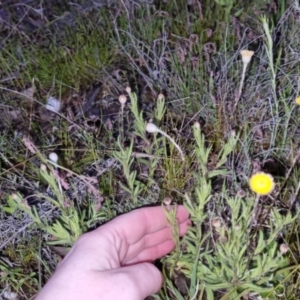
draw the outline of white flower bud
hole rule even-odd
[[[239,231],[241,228],[242,227],[238,224],[234,226],[234,229],[237,231]]]
[[[131,88],[128,86],[127,85],[126,89],[125,89],[128,94],[132,93],[131,92]]]
[[[164,95],[161,93],[159,93],[157,99],[159,101],[165,100],[163,99],[165,98]]]
[[[54,152],[53,152],[49,154],[49,158],[52,162],[57,163],[58,159],[58,155]]]
[[[18,200],[19,198],[19,196],[15,193],[14,192],[11,196],[13,200]]]
[[[230,134],[232,137],[236,137],[236,131],[235,130],[231,130]]]
[[[163,202],[165,206],[165,208],[167,211],[171,211],[172,207],[171,208],[172,199],[169,197],[165,197],[167,198],[164,198]]]
[[[167,198],[164,198],[163,203],[167,206],[171,205],[172,201],[173,200],[169,197],[165,197]]]
[[[246,194],[244,190],[239,190],[237,193],[237,197],[242,198],[246,196]]]
[[[197,120],[194,124],[194,126],[196,129],[200,129],[200,124]]]
[[[220,218],[216,217],[217,218],[214,218],[212,222],[212,226],[217,229],[218,228],[220,228],[222,224]]]
[[[41,171],[46,171],[47,170],[46,165],[42,164],[41,165],[40,167]]]
[[[119,97],[119,101],[122,106],[124,106],[127,100],[126,96],[124,95],[120,95]]]
[[[279,248],[281,253],[284,254],[288,252],[289,250],[289,246],[287,245],[288,244],[282,243]]]
[[[155,133],[160,131],[156,125],[152,123],[148,122],[150,123],[147,123],[146,127],[146,131],[149,133]]]

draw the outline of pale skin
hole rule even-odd
[[[162,207],[149,207],[136,210],[118,217],[93,231],[82,235],[62,262],[57,268],[54,274],[38,295],[36,300],[74,300],[79,299],[100,300],[142,300],[159,290],[163,281],[162,274],[151,262],[167,254],[174,249],[175,244],[172,238],[171,229]],[[178,206],[176,216],[179,227],[180,235],[184,235],[187,231],[190,222],[187,210],[182,206]]]

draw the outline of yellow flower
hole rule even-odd
[[[254,55],[254,51],[246,50],[241,50],[240,53],[241,54],[243,63],[247,65],[251,60],[252,56]]]
[[[273,178],[271,175],[263,172],[259,172],[253,175],[252,175],[249,181],[249,185],[251,190],[257,194],[260,195],[266,195],[270,194],[273,190],[275,186]]]
[[[295,101],[297,105],[300,105],[300,96],[296,97]]]

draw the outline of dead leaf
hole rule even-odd
[[[26,148],[33,154],[37,153],[37,149],[35,145],[30,141],[28,137],[24,136],[22,140]]]
[[[21,92],[24,97],[25,97],[28,101],[30,97],[31,99],[33,98],[36,91],[36,89],[34,85],[33,86]]]
[[[11,110],[13,111],[9,111],[6,113],[8,118],[10,119],[10,121],[20,120],[21,116],[21,111],[19,110]]]
[[[52,120],[54,116],[54,113],[46,109],[46,107],[42,106],[39,109],[39,116],[42,121],[47,122]]]
[[[101,208],[102,204],[102,203],[104,199],[103,197],[99,195],[100,196],[96,198],[96,202],[95,209],[97,211]]]
[[[81,180],[85,182],[87,186],[88,192],[92,194],[96,197],[98,206],[97,204],[98,208],[100,204],[104,199],[101,195],[98,189],[92,185],[97,183],[99,183],[98,182],[97,178],[93,177],[87,177],[82,175],[80,176]]]
[[[59,173],[57,170],[53,170],[53,173],[55,177],[60,183],[62,187],[66,190],[67,190],[69,189],[69,185]]]

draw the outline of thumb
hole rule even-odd
[[[120,269],[111,270],[112,276],[120,277],[114,279],[118,281],[118,287],[119,291],[122,291],[122,299],[127,300],[142,300],[152,294],[156,293],[162,287],[163,277],[161,273],[153,264],[149,263],[139,263],[139,264],[123,267]]]

